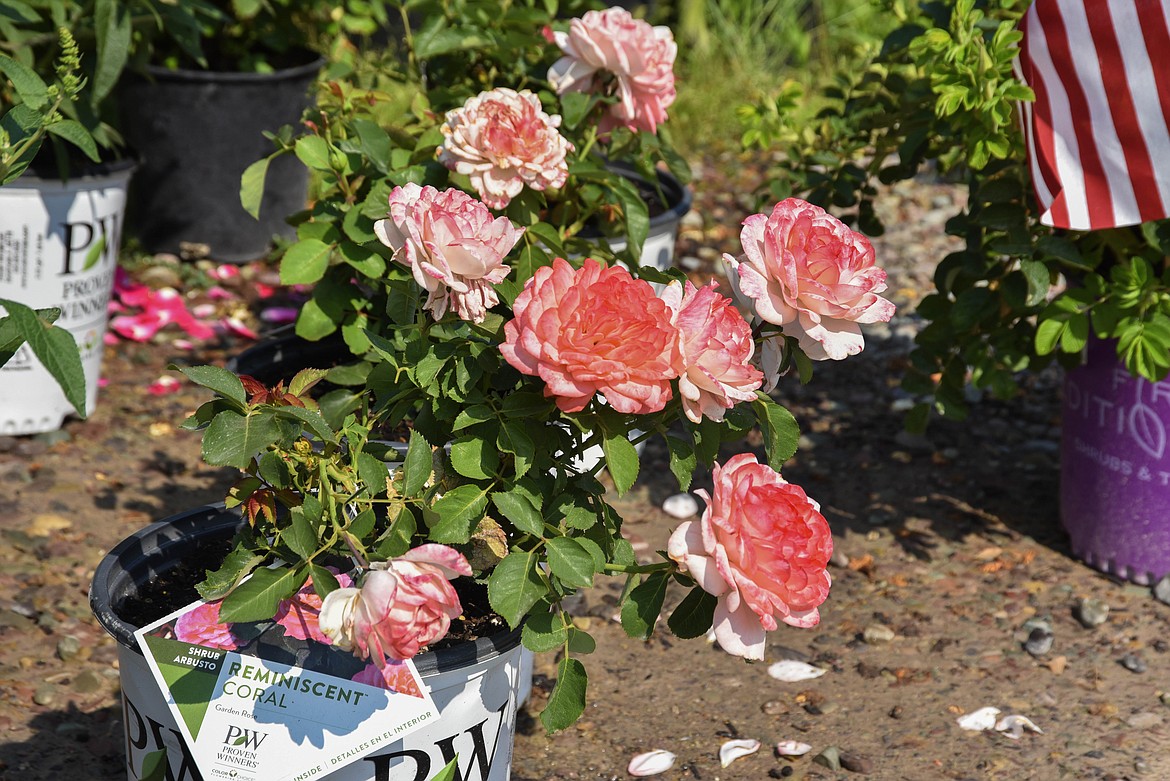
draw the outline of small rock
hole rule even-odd
[[[930,453],[934,452],[935,448],[934,444],[925,436],[920,434],[915,434],[901,429],[895,436],[893,443],[911,452],[924,453]]]
[[[19,441],[14,437],[5,435],[0,437],[0,453],[4,453],[11,452],[16,446]]]
[[[1035,657],[1043,656],[1051,650],[1054,640],[1054,633],[1049,629],[1042,626],[1037,626],[1031,630],[1024,645],[1024,649],[1030,654]]]
[[[65,636],[60,639],[57,644],[57,656],[63,661],[67,662],[77,657],[81,648],[81,643],[76,637],[70,636]]]
[[[14,452],[18,455],[25,457],[33,457],[41,455],[47,451],[48,447],[45,443],[30,439],[19,442],[14,448]]]
[[[1163,705],[1170,706],[1170,692],[1163,692],[1159,698]]]
[[[33,479],[31,472],[26,464],[22,462],[16,462],[8,464],[0,465],[0,482],[9,485],[16,483],[31,483]]]
[[[85,725],[77,722],[63,722],[55,728],[55,733],[61,736],[70,738],[78,742],[85,742],[89,740],[90,736],[89,728]]]
[[[679,257],[678,265],[685,270],[696,271],[703,267],[703,261],[699,258],[691,255]]]
[[[895,637],[895,632],[890,628],[881,624],[871,624],[863,629],[863,638],[866,643],[870,645],[881,645],[891,642]]]
[[[1083,598],[1078,604],[1075,613],[1077,619],[1085,628],[1094,628],[1103,624],[1107,621],[1110,609],[1108,604],[1102,600],[1091,598]]]
[[[699,511],[699,505],[697,500],[689,493],[681,493],[670,496],[666,499],[662,506],[663,511],[669,515],[677,519],[686,519],[695,516]]]
[[[795,772],[794,767],[787,765],[782,767],[769,769],[767,777],[775,779],[787,778],[793,776]]]
[[[829,563],[834,566],[840,568],[847,568],[850,560],[848,555],[839,549],[835,549],[830,559]]]
[[[1166,604],[1170,604],[1170,575],[1165,575],[1153,588],[1153,595],[1160,601]]]
[[[35,440],[45,444],[46,446],[50,447],[57,444],[72,441],[72,435],[66,431],[62,430],[56,430],[42,433],[35,436]]]
[[[1134,729],[1148,729],[1160,725],[1163,721],[1163,717],[1156,713],[1144,711],[1132,715],[1125,720],[1126,725]]]
[[[72,522],[63,516],[50,513],[42,513],[33,517],[26,531],[30,536],[39,537],[50,537],[56,532],[67,530],[72,527]]]
[[[833,771],[837,771],[841,769],[840,754],[838,747],[830,746],[825,749],[813,758],[813,762],[823,766]]]
[[[1120,661],[1121,665],[1132,672],[1139,674],[1147,671],[1147,663],[1139,656],[1132,653],[1130,653],[1123,656]]]
[[[56,693],[55,687],[47,683],[42,683],[36,689],[33,696],[33,702],[38,705],[47,706],[53,703]]]
[[[896,719],[900,719],[904,715],[904,711],[903,707],[899,705],[895,705],[889,710],[888,715],[891,718]]]
[[[787,706],[782,702],[775,700],[765,701],[761,707],[761,711],[767,715],[782,715],[788,712]]]
[[[680,222],[680,226],[686,228],[698,228],[700,229],[704,227],[704,219],[701,212],[696,209],[691,209],[683,216]]]
[[[890,404],[890,410],[895,413],[905,413],[912,409],[916,403],[913,398],[904,397],[896,399]]]
[[[86,670],[83,671],[74,678],[72,682],[72,688],[75,692],[84,694],[93,693],[102,690],[105,686],[105,681],[100,674],[92,670]]]
[[[866,757],[855,753],[846,751],[839,754],[839,761],[842,768],[848,771],[864,775],[872,773],[874,769],[874,763]]]

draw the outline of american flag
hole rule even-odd
[[[1023,103],[1025,132],[1034,187],[1043,212],[1040,222],[1057,227],[1088,230],[1137,224],[1170,216],[1170,0],[1036,0],[1020,23],[1024,35],[1017,64],[1017,75],[1035,91],[1036,103]]]

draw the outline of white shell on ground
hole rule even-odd
[[[679,493],[671,496],[666,499],[662,506],[663,511],[674,518],[681,519],[691,518],[699,513],[699,505],[697,500],[689,493]]]
[[[957,720],[959,726],[963,729],[973,731],[985,731],[995,728],[996,724],[996,720],[1001,711],[997,708],[988,706],[964,715]]]
[[[798,757],[808,753],[812,750],[812,746],[806,743],[793,740],[785,740],[778,743],[776,747],[776,753],[781,756],[790,757]]]
[[[796,682],[814,679],[824,675],[827,671],[800,661],[792,660],[784,660],[773,664],[766,670],[770,676],[778,680],[789,682]]]
[[[729,766],[734,761],[744,756],[755,753],[759,750],[761,744],[758,740],[752,739],[736,739],[725,742],[719,750],[721,766],[725,768]]]
[[[637,777],[645,777],[659,774],[671,769],[677,756],[669,751],[661,750],[655,750],[649,752],[638,754],[631,759],[627,771],[631,775]]]
[[[1022,735],[1025,729],[1033,731],[1039,734],[1044,734],[1038,726],[1025,716],[1013,714],[1000,719],[995,725],[994,729],[1005,734],[1004,736],[1017,741]]]

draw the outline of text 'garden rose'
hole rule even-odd
[[[770,215],[756,214],[745,219],[740,237],[745,256],[737,260],[729,255],[723,257],[737,274],[739,290],[752,301],[756,316],[763,320],[783,327],[785,333],[798,338],[801,349],[813,360],[839,360],[860,352],[865,344],[858,324],[889,321],[894,312],[894,304],[878,295],[886,289],[886,272],[876,266],[872,245],[867,239],[819,207],[791,197],[777,204]]]
[[[415,281],[429,292],[425,308],[438,320],[451,308],[463,320],[479,323],[499,300],[493,286],[504,280],[511,268],[502,262],[523,233],[524,228],[517,228],[505,217],[494,217],[485,205],[455,188],[442,191],[409,183],[393,190],[390,195],[388,217],[374,223],[374,231],[382,243],[394,250],[394,260],[411,268]]]
[[[445,124],[440,128],[445,140],[438,150],[440,162],[450,169],[469,176],[472,186],[486,205],[494,209],[502,209],[526,187],[537,190],[563,187],[568,177],[566,154],[574,147],[557,131],[562,118],[544,113],[537,95],[525,90],[519,92],[506,88],[496,88],[469,99],[461,108],[447,112]]]
[[[548,80],[558,95],[570,92],[599,92],[611,85],[617,101],[598,125],[602,133],[618,125],[651,133],[668,118],[666,110],[676,98],[673,68],[677,47],[669,28],[650,24],[635,18],[625,9],[614,7],[601,11],[590,11],[570,21],[569,32],[554,32],[554,41],[564,54],[548,71]]]
[[[678,332],[667,304],[656,296],[650,283],[635,279],[620,266],[607,267],[589,258],[578,271],[560,257],[552,265],[539,268],[512,305],[515,317],[505,325],[505,342],[499,346],[504,358],[517,370],[540,378],[545,383],[544,396],[555,399],[562,412],[580,412],[598,392],[610,406],[622,413],[648,413],[661,410],[671,397],[670,380],[677,376],[680,354]]]
[[[318,620],[320,629],[337,647],[353,651],[360,659],[372,659],[381,667],[386,659],[401,660],[412,658],[426,645],[445,636],[452,620],[463,613],[459,598],[449,580],[459,576],[472,576],[472,571],[464,555],[444,545],[431,543],[419,546],[392,561],[373,563],[360,588],[338,588],[323,600]]]
[[[811,627],[819,622],[818,606],[826,599],[832,581],[826,568],[833,549],[830,529],[819,508],[799,487],[789,483],[767,465],[758,463],[753,454],[740,454],[713,468],[713,493],[697,492],[709,504],[698,522],[686,521],[675,530],[668,541],[668,553],[704,590],[718,598],[713,624],[716,639],[726,652],[756,661],[764,658],[765,632],[777,629],[779,622],[798,627]]]

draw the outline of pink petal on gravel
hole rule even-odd
[[[195,344],[190,340],[181,338],[172,340],[172,346],[176,349],[186,351],[190,351],[195,348]]]
[[[208,289],[207,293],[210,298],[214,300],[234,300],[238,298],[236,294],[218,285]]]
[[[153,395],[165,395],[177,392],[181,389],[182,384],[177,378],[167,375],[160,377],[147,387],[147,392]]]
[[[725,768],[737,759],[757,752],[761,746],[760,741],[752,739],[738,739],[725,742],[719,750],[721,766]]]
[[[230,264],[222,264],[210,270],[209,275],[215,279],[221,281],[237,278],[240,273],[238,267]]]
[[[150,340],[163,324],[153,313],[144,313],[134,316],[125,316],[115,317],[110,323],[110,329],[119,335],[126,339],[139,342],[145,342]]]
[[[272,297],[276,291],[275,287],[263,283],[255,282],[253,287],[259,299],[266,299]]]
[[[231,317],[225,317],[220,322],[228,331],[235,335],[248,339],[254,340],[258,338],[258,334],[237,318]]]
[[[111,331],[107,331],[103,336],[103,343],[106,345],[113,345],[118,344],[120,340],[118,338],[117,334]]]
[[[109,378],[101,377],[98,381],[98,387],[103,388],[109,386],[110,382]]]
[[[201,304],[194,307],[190,310],[193,316],[200,319],[207,319],[215,316],[216,308],[213,304]]]

